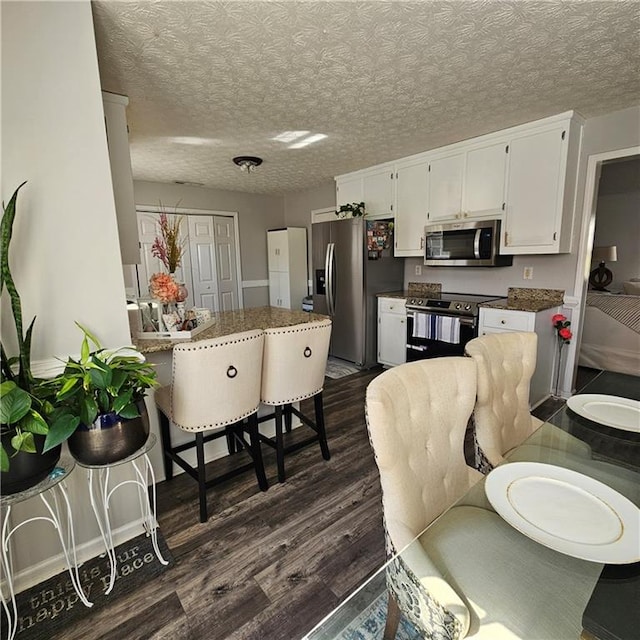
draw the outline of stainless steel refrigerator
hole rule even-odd
[[[352,362],[361,367],[373,366],[377,361],[377,293],[402,290],[404,277],[404,259],[393,257],[393,222],[388,220],[371,221],[361,218],[351,218],[312,224],[313,312],[330,315],[333,321],[330,355]]]

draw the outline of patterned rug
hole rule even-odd
[[[382,639],[386,622],[387,608],[387,602],[388,594],[385,592],[379,596],[338,635],[336,636],[336,640],[378,640]],[[399,623],[397,635],[395,640],[421,640],[422,636],[416,627],[403,616],[402,616]]]
[[[149,537],[143,534],[118,546],[115,550],[118,561],[118,569],[113,590],[108,596],[104,594],[104,588],[108,584],[110,569],[106,555],[98,556],[82,564],[79,570],[82,587],[89,600],[93,602],[93,608],[85,607],[73,590],[67,570],[17,595],[18,621],[15,640],[62,640],[65,635],[65,628],[141,585],[146,583],[165,571],[175,563],[160,531],[158,529],[158,544],[162,555],[170,564],[166,566],[161,564],[155,554]],[[6,620],[2,614],[1,627],[6,630]]]
[[[328,378],[337,379],[351,375],[360,371],[355,365],[346,361],[332,357],[328,357],[325,374]]]

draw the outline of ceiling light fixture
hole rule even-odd
[[[240,170],[246,173],[250,173],[254,171],[258,166],[262,164],[263,160],[261,158],[252,156],[239,156],[233,158],[233,162],[240,168]]]

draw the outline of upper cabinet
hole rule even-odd
[[[395,244],[394,255],[399,257],[416,256],[422,255],[424,236],[424,227],[427,221],[428,187],[428,159],[419,158],[396,163],[396,198],[394,240]]]
[[[462,183],[464,171],[464,154],[456,154],[432,160],[429,164],[428,205],[427,219],[430,224],[462,217],[461,216]]]
[[[432,159],[429,168],[429,194],[428,223],[432,224],[441,222],[488,217],[501,217],[504,204],[505,175],[507,152],[507,142],[500,141],[481,144],[466,143],[467,148],[457,153]]]
[[[582,125],[576,118],[569,118],[563,121],[540,127],[514,137],[509,144],[509,157],[505,217],[501,242],[501,254],[553,254],[570,252],[578,157],[580,148]]]
[[[573,111],[536,121],[342,176],[337,177],[337,204],[364,201],[367,217],[393,216],[395,220],[395,255],[400,257],[421,256],[423,251],[424,225],[495,217],[503,221],[500,241],[502,254],[548,254],[570,252],[577,171],[583,122]]]
[[[361,171],[336,178],[336,201],[338,207],[343,204],[358,202],[364,202],[367,217],[385,217],[393,216],[394,194],[394,164],[386,164],[372,169]]]
[[[134,194],[127,125],[125,110],[129,99],[123,96],[106,92],[102,92],[104,114],[114,197],[122,263],[126,265],[132,265],[140,262],[140,256],[137,221],[134,198]]]

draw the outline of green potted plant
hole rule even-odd
[[[26,183],[22,183],[15,191],[4,211],[0,227],[0,294],[7,288],[17,341],[18,356],[8,356],[4,343],[0,340],[0,425],[1,437],[0,462],[2,489],[3,494],[15,493],[29,488],[44,479],[55,466],[60,456],[60,446],[46,447],[46,440],[53,418],[53,406],[50,401],[50,392],[45,386],[43,380],[33,376],[31,368],[31,340],[36,317],[32,319],[26,331],[24,332],[21,300],[13,279],[9,263],[9,250],[13,232],[18,192]]]
[[[61,425],[60,429],[51,429],[47,439],[47,446],[54,446],[67,439],[71,454],[81,463],[91,465],[109,464],[127,457],[144,445],[149,435],[149,424],[144,398],[148,389],[157,384],[155,370],[135,349],[127,347],[115,350],[104,349],[96,337],[80,324],[76,323],[84,333],[79,360],[69,358],[62,373],[46,383],[53,400],[56,425]]]
[[[335,215],[341,218],[350,217],[363,217],[365,214],[365,202],[355,203],[347,203],[342,205],[335,211]]]

